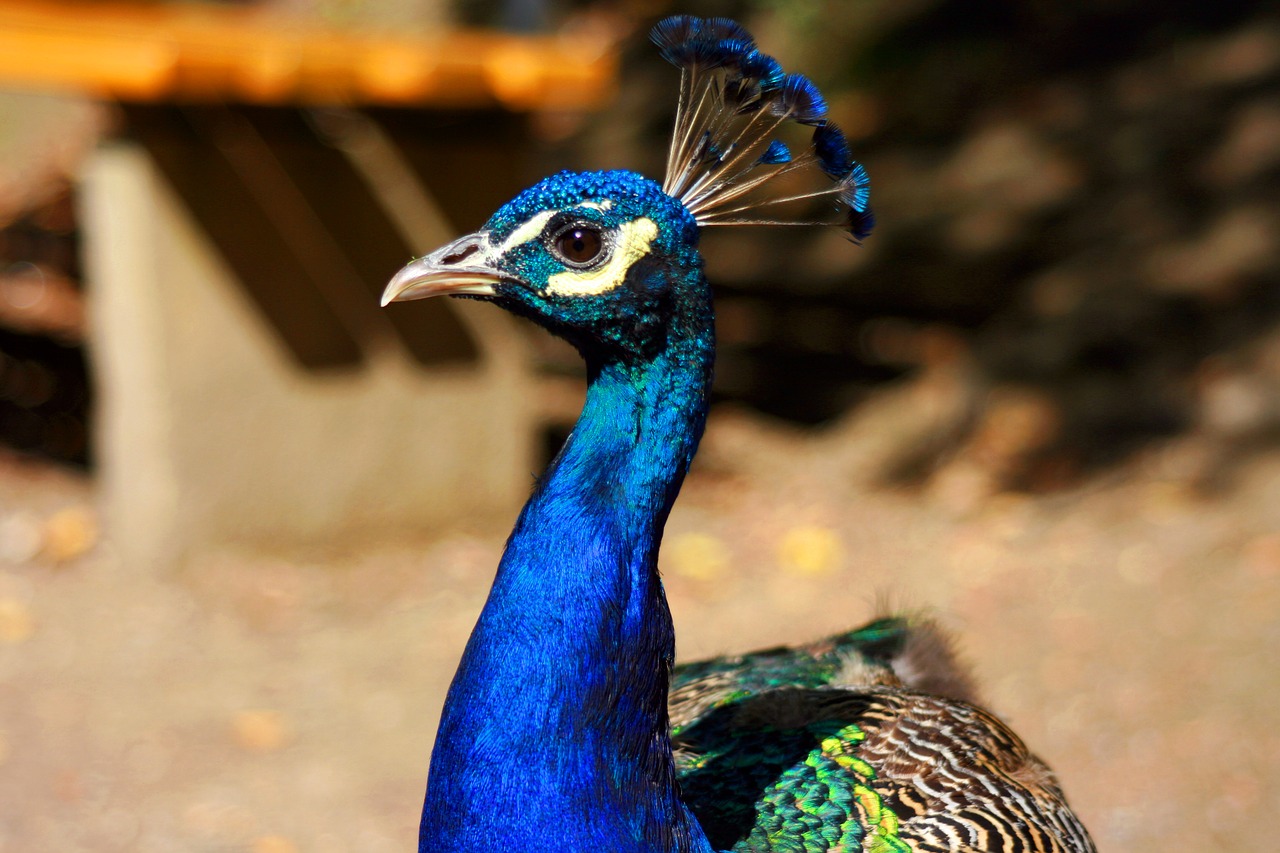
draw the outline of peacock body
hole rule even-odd
[[[967,682],[932,627],[889,618],[814,645],[674,667],[674,630],[656,566],[662,530],[703,431],[714,356],[713,304],[698,249],[700,227],[749,223],[838,225],[860,240],[871,228],[865,177],[809,80],[783,72],[733,21],[679,17],[660,22],[652,38],[682,73],[676,124],[663,186],[631,172],[560,173],[526,190],[500,209],[484,227],[407,266],[389,283],[383,302],[445,294],[486,300],[532,320],[575,345],[587,364],[588,388],[583,411],[570,437],[539,481],[516,523],[447,697],[432,755],[418,849],[455,853],[548,847],[563,851],[846,851],[1090,851],[1093,847],[1048,771],[1001,722],[971,703]],[[806,137],[800,147],[779,138],[797,127]]]
[[[777,649],[686,665],[675,670],[670,701],[672,736],[682,793],[715,847],[740,851],[869,851],[1092,851],[1090,838],[1068,807],[1052,774],[1001,721],[973,703],[974,689],[943,636],[930,623],[884,618],[856,630],[803,647]]]

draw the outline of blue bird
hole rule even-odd
[[[656,565],[663,528],[703,432],[714,357],[713,301],[698,248],[701,227],[746,224],[832,224],[861,241],[871,230],[866,178],[810,80],[784,71],[734,21],[679,16],[659,22],[652,36],[663,56],[681,69],[680,96],[663,185],[628,171],[561,173],[532,186],[497,211],[483,228],[407,265],[388,285],[383,303],[447,294],[492,302],[571,342],[587,363],[588,389],[581,417],[519,516],[447,697],[431,759],[418,850],[439,853],[548,849],[573,853],[790,851],[1092,851],[1090,838],[1068,807],[1050,771],[999,720],[968,701],[967,683],[935,628],[905,619],[885,619],[817,644],[675,667],[673,625]]]

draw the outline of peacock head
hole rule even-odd
[[[541,181],[500,208],[479,231],[467,235],[406,266],[389,282],[382,303],[441,295],[463,296],[491,301],[539,323],[587,353],[643,356],[660,346],[671,323],[709,300],[697,251],[698,227],[692,214],[654,182],[630,171],[576,173],[564,172]]]
[[[562,173],[542,181],[501,208],[484,227],[403,268],[386,289],[382,303],[444,294],[486,299],[533,319],[577,346],[585,354],[651,355],[668,338],[674,321],[694,324],[688,331],[709,336],[710,302],[697,249],[699,228],[720,225],[837,225],[858,241],[869,233],[872,225],[866,173],[852,157],[843,133],[828,120],[826,103],[814,84],[802,75],[784,73],[776,60],[758,50],[748,32],[730,19],[678,16],[662,20],[650,34],[663,57],[681,69],[680,98],[662,186],[632,172]]]

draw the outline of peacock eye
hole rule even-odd
[[[592,226],[577,224],[569,227],[558,233],[552,242],[553,250],[560,259],[573,266],[580,267],[589,265],[599,259],[605,250],[606,246],[604,237],[600,230]]]

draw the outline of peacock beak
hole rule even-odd
[[[511,275],[497,269],[490,260],[490,245],[487,232],[482,231],[464,236],[405,266],[391,280],[382,294],[381,303],[384,307],[394,301],[405,301],[443,295],[496,296],[494,286],[504,279],[514,279]]]

